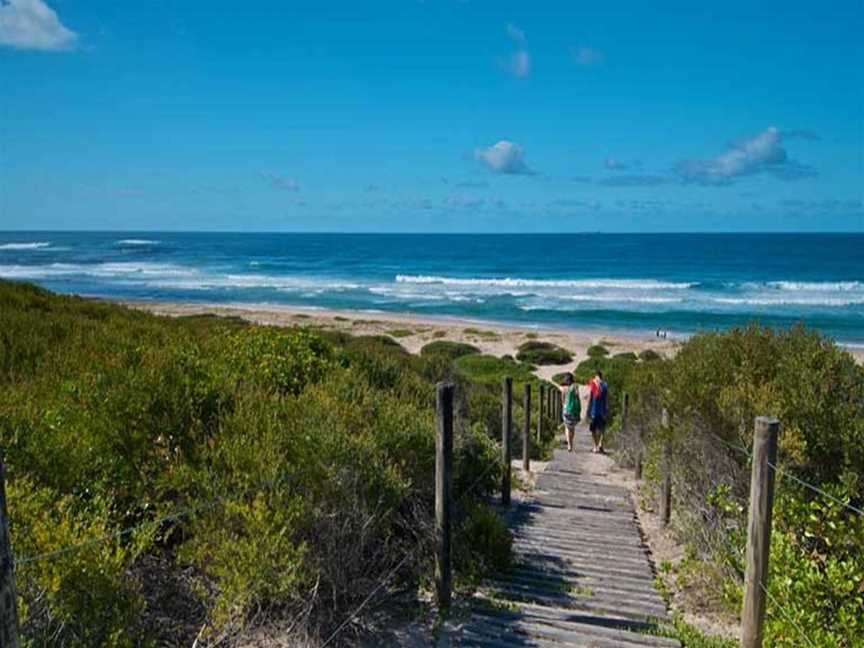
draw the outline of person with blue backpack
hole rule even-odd
[[[603,437],[608,417],[608,385],[603,379],[602,371],[598,369],[595,376],[588,384],[590,392],[587,414],[589,422],[589,429],[591,433],[593,442],[592,453],[603,453]]]

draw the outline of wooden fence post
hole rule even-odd
[[[526,384],[524,390],[523,413],[524,411],[523,444],[523,471],[530,472],[530,452],[531,412],[531,388],[530,384]]]
[[[511,498],[511,462],[510,440],[512,428],[512,377],[505,377],[503,381],[503,390],[502,399],[503,403],[502,424],[502,486],[501,501],[504,506],[509,506]]]
[[[2,454],[0,454],[0,648],[18,648],[20,644],[18,634],[18,623],[13,554],[9,534],[9,527],[5,488],[5,463]]]
[[[538,414],[536,432],[536,440],[539,446],[541,441],[542,433],[544,410],[544,385],[539,382],[538,389]]]
[[[765,608],[765,589],[767,585],[775,474],[773,469],[768,464],[776,465],[778,441],[779,422],[776,418],[756,417],[753,448],[746,556],[745,589],[741,623],[741,648],[761,648]]]
[[[451,513],[453,426],[453,407],[454,387],[453,383],[438,383],[436,393],[437,434],[436,439],[436,478],[435,501],[436,525],[436,551],[435,574],[436,600],[439,611],[449,609],[451,598]]]
[[[668,411],[664,408],[662,411],[662,418],[661,423],[667,438],[664,439],[662,466],[662,478],[660,498],[660,510],[661,524],[665,527],[669,525],[671,518],[671,441],[668,437],[670,422]]]

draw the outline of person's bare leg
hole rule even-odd
[[[573,441],[574,433],[573,429],[569,426],[565,424],[565,436],[568,452],[573,452]]]

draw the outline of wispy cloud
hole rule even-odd
[[[25,50],[57,51],[74,49],[79,36],[73,31],[62,24],[56,12],[42,0],[0,0],[0,45]]]
[[[750,138],[731,143],[726,151],[710,159],[681,160],[675,167],[675,171],[683,182],[717,186],[722,185],[729,185],[745,175],[768,174],[783,180],[796,180],[813,177],[818,174],[813,168],[790,159],[786,151],[781,145],[781,131],[772,126],[757,135]]]
[[[814,131],[807,129],[793,129],[789,130],[783,130],[781,133],[782,138],[787,139],[800,139],[812,141],[816,141],[821,140],[821,136]]]
[[[615,158],[607,157],[604,162],[604,166],[607,170],[618,171],[623,171],[641,168],[642,164],[640,160],[635,160],[628,162]]]
[[[574,62],[579,66],[588,67],[600,64],[604,61],[605,57],[603,52],[588,46],[582,45],[571,49],[571,54]]]
[[[510,74],[518,78],[524,78],[530,75],[532,64],[531,57],[526,47],[526,39],[524,31],[511,23],[506,26],[506,32],[508,37],[513,43],[514,49],[504,63],[504,66]]]
[[[644,174],[635,173],[631,174],[623,174],[606,177],[597,180],[596,184],[613,187],[618,187],[657,186],[671,182],[669,177],[656,174]]]
[[[462,188],[485,188],[489,187],[489,183],[485,181],[465,180],[454,183],[454,186]]]
[[[285,191],[299,191],[300,187],[299,183],[296,178],[289,176],[282,175],[270,172],[261,172],[259,176],[273,188]]]
[[[483,148],[476,148],[475,153],[475,158],[483,163],[488,168],[494,172],[504,174],[529,174],[533,173],[525,162],[524,149],[518,144],[505,140],[501,140],[492,146]]]

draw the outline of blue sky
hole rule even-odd
[[[864,230],[864,12],[861,2],[612,2],[600,3],[455,0],[338,2],[237,1],[0,0],[0,229],[236,230],[241,231],[666,231]]]

